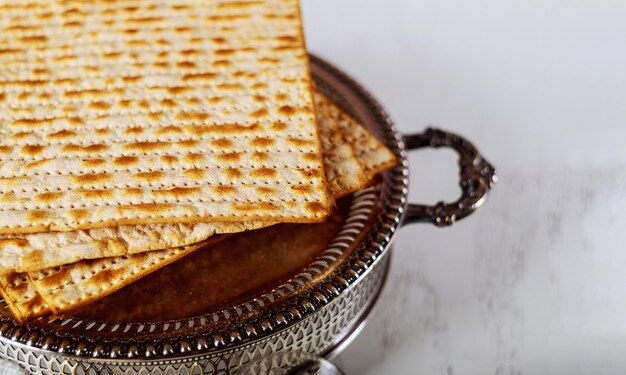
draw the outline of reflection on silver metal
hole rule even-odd
[[[322,255],[324,262],[313,262],[298,275],[272,291],[237,306],[230,307],[221,312],[175,321],[152,323],[113,324],[72,319],[46,321],[40,320],[24,325],[17,323],[8,313],[0,311],[0,358],[13,360],[32,374],[51,375],[102,375],[229,374],[262,358],[282,353],[308,353],[316,355],[327,353],[346,337],[364,316],[377,296],[388,270],[389,246],[406,212],[408,187],[408,161],[403,139],[379,104],[361,87],[347,76],[322,60],[311,56],[311,69],[317,87],[377,135],[398,157],[401,164],[383,174],[381,182],[374,188],[356,194],[342,231]],[[479,195],[487,190],[469,186],[474,193],[473,209],[480,203]],[[365,226],[375,206],[381,211],[375,220]],[[310,275],[323,275],[323,279],[312,285],[307,284]],[[357,244],[355,229],[368,232]],[[289,366],[277,359],[279,369]],[[466,210],[449,220],[460,219]]]
[[[480,154],[473,144],[458,135],[437,129],[428,128],[425,133],[405,136],[405,143],[408,150],[430,147],[436,148],[447,147],[454,149],[459,155],[460,178],[459,182],[462,193],[460,198],[452,203],[439,202],[433,206],[414,204],[409,204],[404,222],[406,224],[417,222],[431,222],[438,226],[447,226],[453,224],[456,220],[464,218],[482,205],[488,192],[493,186],[497,180],[494,167],[486,160]]]

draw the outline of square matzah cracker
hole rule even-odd
[[[212,221],[244,221],[317,222],[326,217],[333,202],[326,186],[312,100],[308,61],[302,35],[298,0],[236,1],[232,0],[120,1],[0,1],[0,223],[0,233],[22,233],[93,228],[125,224]]]

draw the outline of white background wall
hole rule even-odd
[[[511,1],[395,0],[302,0],[308,48],[353,75],[381,100],[404,132],[417,132],[430,123],[468,136],[498,168],[500,180],[483,210],[451,228],[439,229],[424,225],[407,226],[399,233],[394,251],[392,276],[364,332],[337,360],[348,374],[621,374],[626,372],[626,121],[626,1],[527,0]],[[412,200],[423,202],[457,198],[455,156],[450,152],[421,151],[412,155]]]

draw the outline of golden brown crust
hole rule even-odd
[[[13,26],[0,35],[0,62],[2,66],[0,110],[0,194],[12,194],[12,199],[0,199],[0,233],[31,233],[85,229],[152,223],[246,221],[320,222],[327,217],[334,203],[325,180],[311,92],[311,81],[297,0],[262,0],[239,6],[236,0],[223,0],[224,7],[179,0],[168,2],[137,2],[137,13],[127,13],[119,4],[38,2],[39,7],[71,17],[67,24],[43,22],[36,16],[22,17],[26,9],[16,8],[0,13],[0,20]],[[275,197],[256,194],[256,188],[270,183],[276,191]],[[308,183],[312,189],[305,194],[293,190],[290,186]],[[89,18],[89,33],[82,29],[85,16]],[[250,157],[259,153],[266,155],[262,161]],[[242,205],[255,208],[239,210]]]
[[[0,235],[0,274],[33,271],[75,262],[84,259],[102,258],[189,245],[203,240],[216,233],[234,233],[246,230],[250,230],[273,224],[273,222],[235,222],[200,223],[196,222],[182,223],[129,225],[60,232],[49,232],[21,235]],[[331,102],[315,92],[315,103],[326,177],[333,196],[342,197],[367,186],[369,181],[351,146],[342,135],[338,127],[342,112]],[[254,193],[260,196],[275,197],[278,191],[272,186],[264,185],[256,188]],[[241,202],[234,209],[244,212],[260,208],[270,211],[277,208]],[[236,189],[229,185],[213,187],[213,193],[217,195],[236,193]],[[162,195],[175,194],[185,197],[190,187],[163,190]],[[310,194],[312,188],[310,184],[297,184],[290,188],[302,194]],[[126,157],[115,159],[121,163],[126,164],[137,160]],[[316,155],[310,153],[302,155],[304,161]],[[324,211],[321,207],[310,205],[311,210]],[[259,173],[271,173],[272,169],[259,169]],[[88,190],[99,198],[100,190]]]
[[[6,281],[18,274],[0,276],[0,291],[7,300],[10,308],[19,319],[26,320],[54,312],[57,316],[63,316],[95,300],[111,293],[160,267],[184,256],[188,252],[175,250],[156,251],[124,257],[100,259],[80,262],[62,267],[61,271],[47,270],[28,273],[29,278],[25,282],[40,294],[35,296],[24,294],[23,286],[11,289]],[[319,111],[326,117],[334,120],[321,126],[322,132],[332,138],[332,142],[325,145],[328,152],[328,145],[337,145],[339,150],[332,154],[325,151],[325,158],[339,157],[333,165],[348,165],[351,170],[344,173],[333,172],[328,174],[340,179],[332,184],[334,193],[338,195],[351,193],[366,186],[372,178],[386,166],[393,166],[398,162],[390,151],[370,133],[344,114],[331,102],[320,103],[326,99],[318,98],[317,103],[324,106],[325,111]],[[20,305],[14,301],[21,299],[27,302]],[[306,190],[306,184],[298,189]],[[112,268],[113,261],[117,266]],[[25,244],[17,240],[17,244]],[[195,249],[193,245],[187,249]],[[369,177],[364,179],[364,173]],[[341,130],[337,127],[341,124]]]

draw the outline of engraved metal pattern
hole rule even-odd
[[[450,147],[459,154],[460,177],[459,182],[462,193],[460,198],[452,203],[439,202],[433,206],[414,204],[409,204],[404,224],[419,222],[431,222],[438,226],[449,226],[457,220],[467,216],[483,204],[488,192],[493,186],[497,180],[494,167],[487,161],[469,141],[455,134],[437,129],[429,128],[423,133],[404,137],[408,150],[429,147]]]

